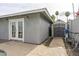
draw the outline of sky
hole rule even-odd
[[[74,3],[74,10],[76,12],[78,11],[78,8],[79,8],[79,1],[78,0],[45,0],[44,2],[43,0],[36,0],[35,2],[34,1],[31,2],[30,0],[27,2],[27,0],[25,0],[25,1],[24,0],[19,0],[19,3],[17,1],[14,0],[14,1],[13,0],[10,0],[7,2],[3,0],[2,1],[0,0],[0,15],[5,15],[5,14],[12,14],[12,13],[21,12],[21,11],[28,11],[28,10],[33,10],[33,9],[47,8],[51,16],[52,14],[55,14],[55,11],[59,11],[59,17],[58,18],[64,21],[66,21],[66,17],[64,16],[64,14],[66,11],[69,11],[72,14],[69,16],[69,19],[73,19],[73,14],[72,13],[73,13],[72,3]],[[3,2],[5,2],[3,3]],[[24,2],[23,2],[24,1]],[[1,2],[2,2],[2,3]],[[13,3],[12,3],[13,2]]]

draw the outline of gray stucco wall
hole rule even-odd
[[[73,20],[72,23],[72,30],[70,30],[74,33],[79,33],[79,19],[75,19],[77,20]],[[72,37],[75,38],[76,41],[79,42],[79,34],[72,34]]]
[[[78,33],[79,33],[79,17],[75,18],[77,19],[71,21],[70,23],[70,27],[69,25],[70,29],[68,29],[72,32],[70,36],[70,37],[74,38],[75,41],[79,42],[79,34],[75,34]]]
[[[32,43],[39,44],[45,40],[47,37],[48,39],[49,31],[49,27],[50,23],[47,21],[46,21],[45,17],[41,17],[40,14],[41,13],[35,13],[37,14],[32,14],[21,16],[10,17],[7,19],[15,19],[20,18],[24,18],[24,42]],[[9,39],[8,36],[9,38],[9,33],[8,24],[8,20],[2,19],[0,21],[0,39]]]
[[[25,35],[24,36],[24,42],[32,43],[39,44],[40,43],[39,40],[40,36],[39,38],[40,32],[39,34],[40,23],[40,19],[39,14],[30,14],[32,15],[27,15],[29,16],[25,18],[25,20],[24,24],[25,22],[24,29],[25,27],[24,32]]]
[[[25,24],[24,28],[25,26],[24,33],[25,33],[24,37],[24,41],[30,43],[40,44],[41,43],[46,39],[48,38],[49,34],[48,35],[49,29],[48,30],[50,23],[49,22],[45,20],[45,18],[40,16],[40,14],[30,14],[32,15],[27,15],[29,16],[25,18]]]
[[[72,23],[72,32],[79,32],[79,19],[77,20],[73,20]]]
[[[40,42],[42,42],[49,37],[49,29],[50,23],[47,21],[46,21],[44,17],[39,17],[41,18],[40,21],[40,40],[39,38]]]
[[[0,39],[8,39],[9,37],[8,36],[9,34],[8,31],[9,33],[8,28],[8,20],[4,19],[0,19]]]

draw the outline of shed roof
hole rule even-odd
[[[11,14],[4,15],[0,16],[0,18],[12,17],[13,16],[23,15],[35,13],[41,13],[45,15],[49,20],[49,21],[53,23],[52,19],[47,9],[45,8],[40,8],[42,9],[38,9],[27,11],[20,12]]]

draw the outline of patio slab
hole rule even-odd
[[[41,45],[37,45],[25,43],[16,41],[12,41],[1,43],[0,44],[0,49],[4,50],[5,51],[6,51],[8,56],[67,56],[67,53],[65,48],[63,47],[65,47],[64,44],[63,40],[60,38],[54,38],[48,48],[47,46],[46,46],[42,44]],[[58,40],[53,40],[56,39]]]
[[[26,55],[31,51],[37,47],[37,45],[25,43],[21,42],[13,41],[8,41],[10,42],[0,43],[0,49],[4,50],[7,54],[9,56],[25,56]]]

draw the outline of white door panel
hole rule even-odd
[[[21,19],[13,19],[9,20],[9,39],[17,40],[21,40],[24,41],[24,19],[23,18]]]

